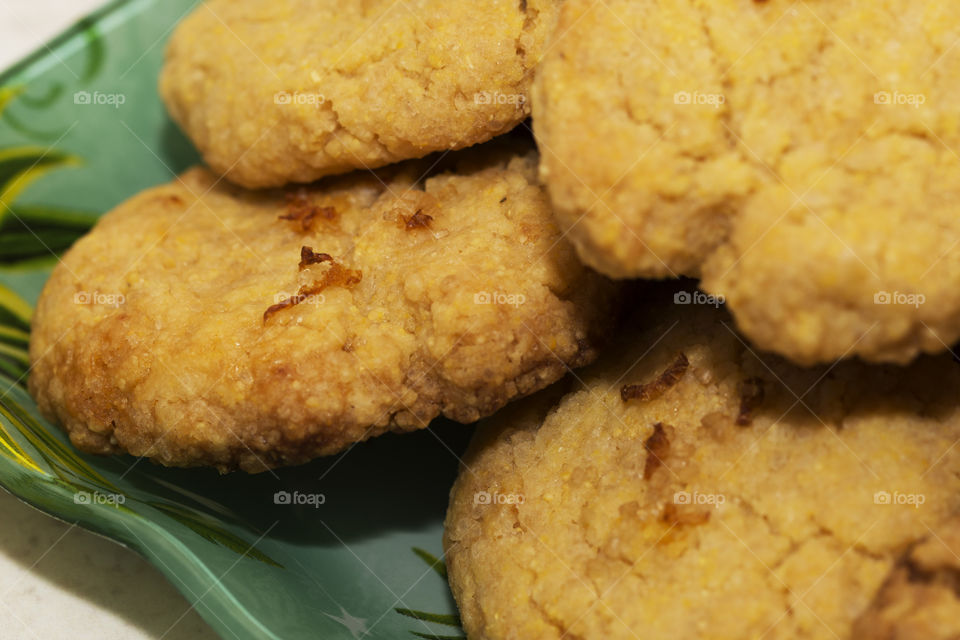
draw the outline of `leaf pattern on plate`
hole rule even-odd
[[[278,568],[284,568],[282,564],[276,561],[256,548],[256,543],[251,543],[231,533],[219,526],[219,522],[200,512],[183,505],[155,502],[146,503],[174,519],[209,541],[232,550],[242,556],[251,558]]]
[[[115,0],[13,68],[0,72],[0,484],[41,510],[113,538],[145,555],[191,600],[202,594],[200,612],[222,636],[240,639],[356,638],[355,631],[317,605],[335,606],[326,586],[356,615],[339,610],[350,623],[379,618],[367,637],[417,637],[438,640],[464,640],[447,587],[443,561],[416,547],[417,561],[405,555],[413,543],[407,530],[372,526],[368,517],[331,505],[330,511],[297,515],[298,525],[264,529],[271,519],[233,489],[251,485],[245,481],[169,470],[122,457],[92,457],[78,452],[55,424],[45,421],[25,391],[29,361],[30,306],[21,296],[33,300],[56,258],[94,225],[104,204],[121,199],[123,188],[99,192],[75,188],[79,184],[104,184],[116,178],[98,155],[107,152],[124,163],[123,179],[146,185],[169,180],[168,170],[180,170],[198,161],[198,156],[153,101],[164,42],[173,28],[200,0]],[[397,615],[393,593],[380,592],[380,582],[364,571],[342,572],[357,559],[353,551],[311,538],[310,531],[326,519],[366,545],[373,557],[387,563],[398,557],[427,566],[414,573],[426,576],[415,608]],[[114,111],[73,109],[74,92],[97,89],[115,89],[143,102],[125,113],[123,136],[116,136],[118,122]],[[421,495],[407,504],[390,504],[391,513],[416,513],[418,544],[428,548],[438,539],[442,512],[425,507]],[[442,485],[454,472],[429,457],[433,444],[429,441],[411,448],[422,453]],[[372,460],[392,460],[396,451],[373,444]],[[345,495],[360,499],[358,487],[334,482]],[[91,499],[97,492],[115,494],[113,503]],[[168,145],[154,148],[152,155],[140,146],[146,141]],[[283,477],[307,482],[302,472],[290,471]]]
[[[461,618],[457,615],[433,613],[406,608],[395,608],[394,611],[399,614],[425,623],[427,622],[456,628],[463,633]],[[445,563],[438,557],[419,547],[413,547],[412,552],[426,564],[446,582],[448,578]],[[465,635],[449,635],[426,633],[411,630],[410,633],[415,636],[427,640],[465,640]]]
[[[7,423],[20,434],[39,455],[50,469],[59,484],[79,493],[98,491],[124,497],[124,501],[105,504],[141,518],[141,515],[124,505],[131,498],[121,489],[93,469],[76,453],[52,434],[19,403],[11,395],[8,389],[14,385],[0,374],[0,384],[9,385],[7,392],[0,394],[0,454],[33,471],[49,476],[48,472],[20,445],[7,428]],[[225,529],[219,521],[185,505],[157,502],[146,502],[150,506],[187,527],[208,541],[231,550],[241,555],[283,569],[281,564],[257,549],[255,545]]]
[[[5,107],[16,98],[26,107],[32,110],[50,107],[66,92],[63,83],[58,82],[48,86],[44,92],[38,95],[28,94],[26,86],[18,85],[0,88],[0,116],[6,125],[26,137],[47,143],[60,138],[67,132],[65,130],[53,131],[36,129],[33,125],[26,122]],[[91,16],[80,20],[76,25],[84,39],[85,60],[83,69],[77,80],[82,84],[87,84],[99,75],[103,67],[106,51],[104,40],[95,20]]]
[[[99,214],[61,208],[16,203],[17,198],[26,188],[49,172],[62,168],[80,166],[80,157],[56,149],[29,145],[0,148],[0,264],[13,264],[40,257],[56,256],[66,250],[95,223]],[[30,134],[11,124],[7,107],[16,99],[27,100],[23,87],[0,87],[0,113],[11,126],[22,133]],[[42,104],[49,100],[55,100],[62,90],[51,89],[37,104]]]
[[[82,460],[76,452],[53,435],[25,408],[11,397],[9,391],[0,395],[0,416],[6,419],[27,441],[62,482],[81,490],[89,488],[122,495],[122,491]],[[4,376],[0,376],[1,384]]]
[[[27,349],[29,340],[29,324],[32,312],[30,305],[14,292],[5,286],[0,285],[0,373],[8,375],[17,384],[23,384],[29,369],[29,357]]]

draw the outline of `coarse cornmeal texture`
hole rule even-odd
[[[358,168],[372,168],[442,150],[466,147],[489,139],[514,127],[529,115],[528,91],[546,38],[555,23],[560,0],[367,0],[348,2],[329,0],[208,0],[183,21],[171,38],[161,79],[161,93],[174,119],[180,124],[213,169],[246,187],[281,186],[290,182],[305,182]]]
[[[250,471],[303,462],[384,432],[420,429],[439,414],[467,423],[495,411],[511,399],[535,391],[594,358],[595,334],[605,332],[613,285],[581,265],[552,222],[545,194],[536,182],[536,154],[486,147],[448,156],[447,172],[417,182],[430,163],[407,163],[376,175],[365,173],[326,181],[290,192],[245,193],[200,168],[188,171],[176,182],[141,193],[109,214],[63,258],[43,291],[32,323],[30,388],[44,414],[60,421],[80,449],[98,453],[128,452],[174,466],[208,465]]]
[[[756,345],[806,365],[856,355],[871,361],[906,362],[920,352],[940,352],[960,337],[960,128],[960,56],[954,46],[960,37],[960,4],[925,0],[841,1],[737,0],[569,0],[562,9],[558,27],[538,72],[533,95],[534,127],[543,152],[542,171],[563,228],[587,263],[613,277],[699,276],[708,292],[724,295],[740,329]]]
[[[954,640],[960,637],[960,588],[960,519],[955,518],[953,524],[941,532],[942,538],[932,532],[912,547],[897,564],[868,610],[857,621],[854,628],[854,637],[858,640]]]
[[[932,548],[942,543],[941,555],[960,553],[953,516],[960,505],[960,453],[955,445],[960,435],[960,367],[949,357],[925,356],[906,369],[847,362],[833,368],[799,369],[776,357],[757,358],[734,333],[726,313],[709,308],[657,308],[647,296],[647,317],[656,318],[582,375],[584,382],[555,405],[539,396],[509,408],[480,427],[454,487],[446,522],[445,547],[451,585],[468,635],[474,639],[642,638],[650,640],[836,639],[877,637],[853,634],[854,623],[866,612],[886,580],[901,570],[904,552],[919,539]],[[894,618],[911,614],[888,610]]]

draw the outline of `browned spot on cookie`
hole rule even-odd
[[[398,222],[400,226],[408,231],[422,229],[429,229],[430,225],[434,218],[427,214],[423,213],[422,209],[418,209],[416,212],[409,216],[405,216],[401,214],[398,217]]]
[[[739,426],[747,426],[751,424],[753,417],[753,412],[762,405],[765,395],[763,380],[757,377],[747,379],[741,386],[740,393],[740,403],[738,415],[735,422]]]
[[[315,253],[311,247],[303,246],[301,249],[301,260],[299,264],[299,268],[301,271],[308,266],[325,262],[332,262],[333,258],[329,254],[323,253]]]
[[[339,214],[333,206],[318,206],[311,203],[307,189],[301,188],[295,192],[287,194],[287,213],[278,217],[279,219],[293,222],[302,232],[310,232],[318,221],[324,221],[330,223],[336,222]]]
[[[267,308],[263,315],[264,325],[272,315],[282,310],[299,304],[299,296],[294,296],[284,300]]]
[[[636,499],[628,502],[621,504],[618,510],[619,514],[622,518],[636,518],[640,511],[640,504]]]
[[[644,443],[647,454],[644,470],[644,479],[649,480],[657,469],[664,465],[664,461],[669,453],[670,448],[670,444],[662,423],[659,422],[654,425],[654,432]]]
[[[330,268],[326,271],[321,279],[309,288],[309,295],[319,293],[328,288],[338,287],[351,288],[362,281],[362,272],[359,270],[349,269],[334,261],[330,261]]]
[[[701,419],[701,425],[707,430],[713,432],[718,432],[722,430],[725,425],[729,423],[729,419],[723,412],[715,411],[704,415]]]
[[[621,390],[621,397],[624,402],[636,399],[644,402],[656,399],[679,382],[689,367],[689,362],[685,354],[680,353],[672,364],[652,382],[644,384],[624,385]]]
[[[182,197],[176,194],[165,194],[158,197],[159,201],[164,204],[176,207],[182,207],[185,203]]]
[[[704,510],[681,509],[675,503],[667,503],[664,507],[660,519],[663,522],[672,526],[697,525],[702,525],[709,521],[711,515],[710,511]]]
[[[297,305],[310,297],[318,294],[329,288],[339,287],[346,288],[351,288],[362,281],[362,271],[346,268],[328,256],[316,262],[329,262],[329,267],[320,279],[312,284],[301,286],[297,294],[270,307],[264,312],[263,319],[264,324],[273,315],[278,312]],[[328,254],[312,254],[318,256],[325,256]]]

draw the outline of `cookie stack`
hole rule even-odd
[[[468,424],[509,406],[481,423],[452,492],[444,538],[451,585],[471,639],[960,638],[960,369],[948,346],[960,338],[960,124],[953,105],[960,68],[960,8],[938,3],[645,0],[480,0],[470,3],[373,0],[209,0],[177,27],[159,84],[169,110],[208,163],[120,205],[70,251],[45,287],[34,321],[30,387],[39,404],[86,452],[138,454],[165,464],[254,472],[329,455],[382,432],[420,429],[440,415]],[[81,291],[112,292],[110,297],[76,300]],[[531,115],[535,142],[522,134]]]
[[[438,0],[412,6],[388,1],[334,2],[209,1],[184,20],[172,38],[159,85],[170,112],[196,144],[211,168],[196,168],[119,206],[73,247],[53,274],[37,306],[31,349],[35,361],[30,387],[42,411],[62,423],[78,448],[97,453],[126,452],[176,466],[204,465],[255,472],[335,453],[383,432],[421,429],[439,415],[470,424],[512,400],[536,391],[596,358],[600,338],[609,332],[617,286],[581,264],[555,222],[545,189],[537,180],[538,154],[528,136],[499,136],[527,118],[532,68],[556,19],[558,2],[533,0],[520,11],[514,0],[474,3],[451,12]],[[94,300],[75,300],[80,291],[110,292]]]

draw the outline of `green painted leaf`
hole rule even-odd
[[[24,329],[28,329],[32,315],[32,307],[18,295],[10,289],[1,284],[0,285],[0,320],[2,322],[4,316],[11,318]]]
[[[414,636],[428,640],[467,640],[465,635],[446,635],[430,634],[414,631],[409,632]]]
[[[149,505],[162,512],[186,526],[202,537],[213,543],[227,548],[237,553],[279,568],[285,567],[259,550],[250,543],[220,527],[218,521],[210,518],[206,515],[181,505],[150,502]]]
[[[59,83],[54,83],[47,88],[46,92],[38,96],[34,96],[24,90],[20,98],[21,102],[32,108],[43,108],[51,105],[63,94],[64,86]],[[30,85],[32,90],[34,85]]]
[[[82,82],[88,82],[97,76],[102,69],[105,56],[105,46],[102,36],[94,19],[89,17],[81,20],[76,24],[84,29],[83,33],[85,40],[86,56],[87,54],[86,65],[82,77]]]
[[[448,578],[447,571],[444,562],[429,552],[421,548],[413,547],[412,551],[445,580]]]
[[[28,258],[50,255],[59,255],[71,246],[82,235],[72,231],[39,230],[35,232],[28,232],[14,233],[4,232],[0,237],[0,262],[17,261]]]
[[[76,156],[53,149],[34,146],[20,146],[0,150],[0,203],[5,205],[0,212],[0,221],[7,215],[7,208],[26,187],[50,171],[67,166],[75,166],[80,164],[80,159]]]
[[[9,127],[27,137],[43,140],[52,140],[63,136],[64,130],[56,131],[41,131],[23,123],[7,108],[13,101],[19,97],[20,102],[34,108],[42,108],[50,105],[62,94],[63,88],[59,83],[50,87],[44,95],[35,98],[26,93],[26,86],[14,86],[0,87],[0,115]]]
[[[15,204],[11,206],[12,213],[3,228],[18,229],[68,229],[86,232],[96,223],[100,216],[97,212],[75,210],[41,205]]]
[[[21,344],[25,345],[29,343],[29,333],[17,328],[8,326],[0,325],[0,340],[8,343],[9,344]]]
[[[10,128],[27,137],[43,141],[49,141],[56,140],[62,137],[68,129],[50,130],[40,130],[26,124],[22,121],[10,110],[2,111],[2,117],[4,121]],[[22,96],[21,101],[26,101]]]
[[[4,374],[10,378],[13,383],[21,386],[25,386],[25,382],[24,382],[28,372],[28,368],[13,361],[6,358],[0,357],[0,373]]]
[[[18,96],[23,93],[26,87],[20,86],[5,86],[0,88],[0,113],[3,113],[8,105]]]
[[[59,259],[57,256],[49,255],[35,257],[17,261],[0,264],[0,274],[5,272],[12,273],[31,272],[35,273],[38,270],[50,271],[58,263]]]
[[[454,627],[461,628],[461,621],[458,616],[451,614],[438,614],[409,609],[403,608],[395,608],[396,612],[404,616],[427,622],[431,622]]]
[[[0,395],[0,414],[14,425],[60,478],[71,484],[77,480],[82,480],[97,488],[119,494],[123,492],[97,472],[78,456],[74,450],[55,437],[26,410],[7,393]]]
[[[51,255],[60,256],[83,235],[72,231],[39,230],[34,232],[3,234],[0,238],[0,262],[14,262],[27,259]]]
[[[30,469],[47,475],[41,468],[24,450],[9,432],[3,422],[0,422],[0,453],[13,460],[20,465]]]
[[[26,349],[16,347],[0,342],[0,356],[4,356],[10,358],[26,367],[29,367],[29,356]]]

